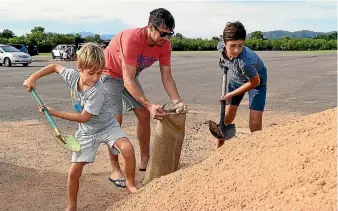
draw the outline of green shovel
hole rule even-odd
[[[48,110],[44,105],[44,104],[35,91],[34,88],[31,88],[31,92],[32,94],[39,104],[39,105],[43,107],[43,111],[51,127],[55,130],[58,144],[62,146],[64,148],[73,152],[79,152],[81,148],[81,146],[73,136],[69,135],[67,135],[63,136],[57,126],[54,119],[53,118],[50,114]]]

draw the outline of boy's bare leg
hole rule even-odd
[[[236,105],[226,105],[226,115],[224,120],[224,124],[229,125],[227,124],[231,124],[234,120],[235,119],[238,108],[238,106]],[[217,139],[216,142],[217,148],[221,147],[224,143],[226,141]]]
[[[140,166],[141,169],[145,169],[147,166],[149,160],[150,154],[150,137],[151,133],[150,120],[150,112],[147,110],[143,108],[137,108],[133,110],[138,120],[137,127],[137,137],[139,141],[141,159]]]
[[[139,189],[135,186],[135,168],[136,162],[134,150],[133,146],[127,138],[121,138],[116,141],[114,145],[120,150],[120,152],[124,159],[124,170],[126,177],[126,185],[129,191],[131,192],[135,192]]]
[[[124,178],[124,175],[122,174],[118,160],[118,155],[114,155],[109,147],[108,146],[108,151],[111,164],[112,170],[111,174],[111,178],[115,180],[116,179],[120,179]],[[121,126],[122,124],[122,114],[116,114],[115,117],[117,121],[118,121]]]
[[[76,211],[77,203],[77,198],[79,187],[79,180],[81,176],[83,168],[86,163],[72,163],[72,164],[69,170],[68,175],[67,188],[68,186],[68,206],[66,210],[67,211]]]
[[[256,131],[262,130],[262,121],[263,111],[251,110],[250,109],[250,114],[249,125],[251,132],[255,132]]]

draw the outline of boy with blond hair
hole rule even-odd
[[[57,64],[51,64],[41,69],[30,76],[23,84],[29,91],[36,86],[37,79],[53,73],[59,73],[64,83],[70,88],[73,107],[76,113],[58,111],[52,108],[45,106],[49,111],[52,116],[80,123],[79,127],[75,135],[75,137],[81,145],[81,151],[72,153],[71,166],[69,170],[67,186],[68,190],[68,206],[66,211],[75,211],[77,206],[77,195],[79,188],[79,181],[83,168],[85,164],[94,162],[95,156],[99,146],[102,143],[106,144],[112,150],[118,150],[122,155],[124,159],[124,167],[126,178],[126,186],[130,192],[136,192],[137,188],[134,183],[135,167],[135,158],[134,149],[126,135],[114,117],[114,113],[109,104],[109,96],[106,91],[104,84],[100,80],[101,75],[105,65],[104,53],[101,48],[96,43],[86,43],[77,53],[77,70],[67,68]],[[40,106],[40,112],[43,110]]]

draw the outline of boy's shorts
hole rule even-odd
[[[115,78],[111,77],[102,73],[101,80],[105,85],[105,86],[110,98],[110,104],[115,114],[120,114],[125,113],[132,110],[136,108],[142,108],[143,106],[125,89],[123,79]],[[136,83],[140,88],[143,91],[142,87],[137,77],[136,76],[135,81]]]
[[[261,85],[259,86],[254,88],[248,91],[249,99],[249,109],[252,110],[260,111],[264,111],[266,99],[266,94],[267,86],[265,85]],[[230,80],[228,84],[227,91],[227,93],[233,91],[241,86],[243,86],[242,85],[232,80]],[[245,93],[244,94],[235,96],[231,99],[229,104],[232,105],[236,105],[238,106],[243,98]]]
[[[73,152],[72,154],[72,158],[71,162],[81,162],[90,163],[94,162],[97,151],[100,144],[103,143],[109,146],[110,149],[112,150],[115,143],[118,139],[123,138],[127,138],[126,134],[125,133],[121,128],[117,122],[116,124],[111,126],[96,134],[90,135],[86,135],[81,133],[81,131],[77,131],[75,135],[76,140],[81,144],[81,151],[79,152]]]

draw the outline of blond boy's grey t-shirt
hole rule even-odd
[[[64,67],[60,72],[60,76],[62,77],[63,81],[70,89],[71,96],[72,100],[73,110],[78,113],[82,113],[83,108],[84,109],[93,116],[85,123],[79,123],[79,129],[82,134],[86,135],[90,135],[95,134],[113,125],[118,125],[111,107],[109,103],[109,96],[106,91],[104,84],[99,80],[95,85],[84,91],[78,91],[78,82],[80,78],[80,73],[76,70]]]

